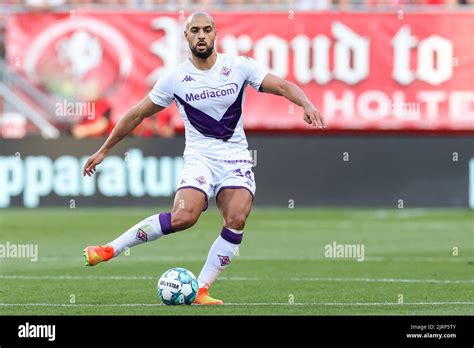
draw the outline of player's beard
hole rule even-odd
[[[191,47],[191,51],[194,56],[201,59],[207,59],[212,53],[214,49],[214,44],[212,44],[204,51],[198,51],[197,46],[197,44],[195,47]]]

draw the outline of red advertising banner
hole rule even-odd
[[[296,12],[285,13],[214,13],[218,32],[217,47],[219,52],[253,57],[274,74],[299,84],[325,117],[329,129],[353,129],[474,130],[474,14],[465,12],[425,13],[370,13]],[[115,122],[125,111],[145,96],[164,70],[185,60],[190,54],[183,36],[184,17],[173,13],[76,11],[71,13],[19,14],[8,18],[6,39],[8,63],[32,82],[60,96],[85,100],[106,98],[112,107],[112,118]],[[249,88],[244,109],[246,129],[297,130],[309,127],[302,121],[302,110],[283,98],[270,95],[260,95]],[[173,106],[174,118],[182,126]]]

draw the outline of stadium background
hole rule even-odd
[[[148,92],[163,70],[180,62],[188,55],[181,31],[186,17],[193,10],[208,10],[215,16],[218,28],[217,51],[252,56],[274,73],[299,84],[325,117],[328,129],[323,131],[306,128],[299,108],[280,98],[249,91],[243,113],[258,186],[254,212],[249,220],[246,252],[217,289],[238,293],[235,280],[286,279],[282,289],[265,284],[274,295],[272,302],[286,302],[297,290],[289,279],[296,276],[303,287],[297,299],[314,305],[296,307],[284,313],[473,313],[472,285],[474,182],[474,17],[472,0],[356,1],[339,0],[251,1],[238,0],[170,1],[162,0],[96,1],[1,1],[0,122],[0,207],[2,242],[39,244],[39,262],[0,258],[3,276],[0,313],[16,312],[18,306],[26,313],[94,313],[91,307],[74,307],[67,296],[83,292],[82,303],[106,303],[112,299],[104,294],[92,300],[78,283],[91,275],[78,270],[80,249],[87,244],[107,241],[150,213],[170,207],[182,164],[183,130],[175,107],[146,120],[131,136],[120,143],[100,167],[97,178],[82,178],[81,168],[88,156],[97,150],[122,114]],[[135,258],[93,271],[105,280],[114,275],[146,283],[145,287],[153,288],[153,277],[180,261],[196,273],[220,224],[215,204],[191,233],[132,251]],[[323,248],[332,242],[365,245],[367,262],[328,259]],[[58,290],[53,284],[37,290],[30,301],[21,296],[21,289],[37,285],[41,280],[70,278],[67,286],[77,290]],[[257,305],[268,300],[257,291],[247,302],[255,302],[253,313],[281,313],[282,308]],[[419,307],[377,307],[377,303],[400,303],[400,294],[406,294]],[[126,282],[120,286],[124,302],[142,302]],[[368,302],[375,306],[332,306],[349,298],[352,303]],[[26,302],[50,303],[58,301],[65,307],[30,306]],[[153,313],[154,309],[136,307],[132,313]],[[126,313],[122,308],[109,307],[110,313]],[[255,262],[269,271],[255,270]],[[221,313],[243,313],[234,308]],[[152,294],[143,301],[156,302]],[[119,291],[111,284],[110,293]],[[267,233],[273,234],[269,246]],[[360,287],[354,292],[352,281]]]

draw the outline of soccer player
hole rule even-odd
[[[184,153],[184,166],[171,212],[163,212],[146,218],[106,245],[85,247],[83,255],[89,267],[118,256],[126,248],[152,241],[172,233],[188,229],[196,223],[202,211],[206,210],[209,197],[215,195],[217,205],[223,217],[224,225],[220,234],[211,247],[206,262],[198,277],[199,289],[195,304],[223,304],[223,301],[211,297],[207,290],[232,260],[242,240],[246,220],[250,212],[255,192],[255,181],[252,169],[252,162],[243,128],[242,105],[245,90],[248,84],[258,91],[282,96],[304,109],[304,121],[315,127],[325,128],[323,118],[301,89],[294,84],[270,74],[252,59],[244,56],[236,57],[217,53],[214,46],[217,33],[213,19],[208,13],[198,12],[188,16],[184,33],[192,54],[190,58],[179,65],[165,72],[148,95],[121,118],[101,148],[89,158],[84,167],[83,174],[91,176],[110,150],[146,118],[164,109],[175,101],[185,125],[186,146]]]

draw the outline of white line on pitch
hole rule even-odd
[[[410,279],[388,278],[342,278],[318,277],[278,279],[266,279],[254,277],[222,277],[218,280],[227,281],[284,281],[286,280],[302,282],[309,281],[345,282],[371,282],[394,283],[418,283],[453,284],[474,284],[474,279],[449,280],[445,279]],[[159,277],[147,276],[70,276],[66,275],[62,276],[51,276],[47,275],[43,276],[25,275],[0,275],[0,279],[11,280],[157,280]]]
[[[466,262],[473,261],[473,257],[462,257],[458,256],[448,257],[415,257],[401,257],[395,256],[391,257],[379,256],[366,256],[363,262],[449,262]],[[321,261],[358,262],[354,259],[348,258],[338,258],[330,259],[323,256],[296,256],[292,257],[264,256],[239,256],[238,259],[244,261]],[[184,257],[186,258],[170,256],[123,256],[116,259],[112,262],[190,262],[203,261],[205,257]],[[48,262],[58,262],[62,263],[66,262],[79,263],[83,263],[83,260],[80,256],[76,257],[64,256],[66,257],[48,256],[43,256],[37,259],[39,263]],[[4,262],[10,260],[18,261],[18,259],[12,259],[0,258],[0,262]]]
[[[289,306],[287,307],[296,306],[399,306],[422,305],[474,305],[474,302],[470,301],[448,301],[446,302],[406,302],[402,303],[394,302],[326,302],[295,303],[291,304],[286,302],[249,303],[225,303],[226,306]],[[64,307],[68,308],[79,307],[153,307],[164,306],[162,303],[129,303],[107,304],[72,304],[50,303],[0,303],[0,307]]]
[[[120,258],[114,259],[114,262],[191,262],[204,261],[206,256],[198,257],[187,257],[165,256],[121,256]],[[305,256],[301,257],[297,256],[293,257],[263,256],[239,256],[237,259],[247,261],[325,261],[347,261],[358,262],[354,259],[348,258],[339,258],[329,259],[322,256]],[[62,262],[66,261],[83,263],[83,258],[79,257],[71,257],[43,256],[38,258],[37,262]],[[371,257],[365,257],[364,261],[373,261],[378,262],[386,260],[385,257],[375,256]],[[9,260],[0,258],[0,260]]]
[[[474,302],[464,301],[453,301],[451,302],[411,302],[407,303],[389,302],[356,302],[352,303],[346,302],[325,302],[303,303],[296,303],[292,304],[284,303],[227,303],[224,305],[233,305],[237,306],[240,305],[246,305],[250,306],[255,305],[255,306],[264,305],[285,305],[290,306],[295,305],[308,306],[371,306],[402,305],[474,305]]]
[[[290,278],[290,280],[297,281],[316,281],[353,282],[378,282],[401,283],[425,283],[448,284],[467,284],[474,283],[474,279],[460,280],[455,280],[433,279],[408,279],[386,278],[335,278],[313,277],[308,278]]]

